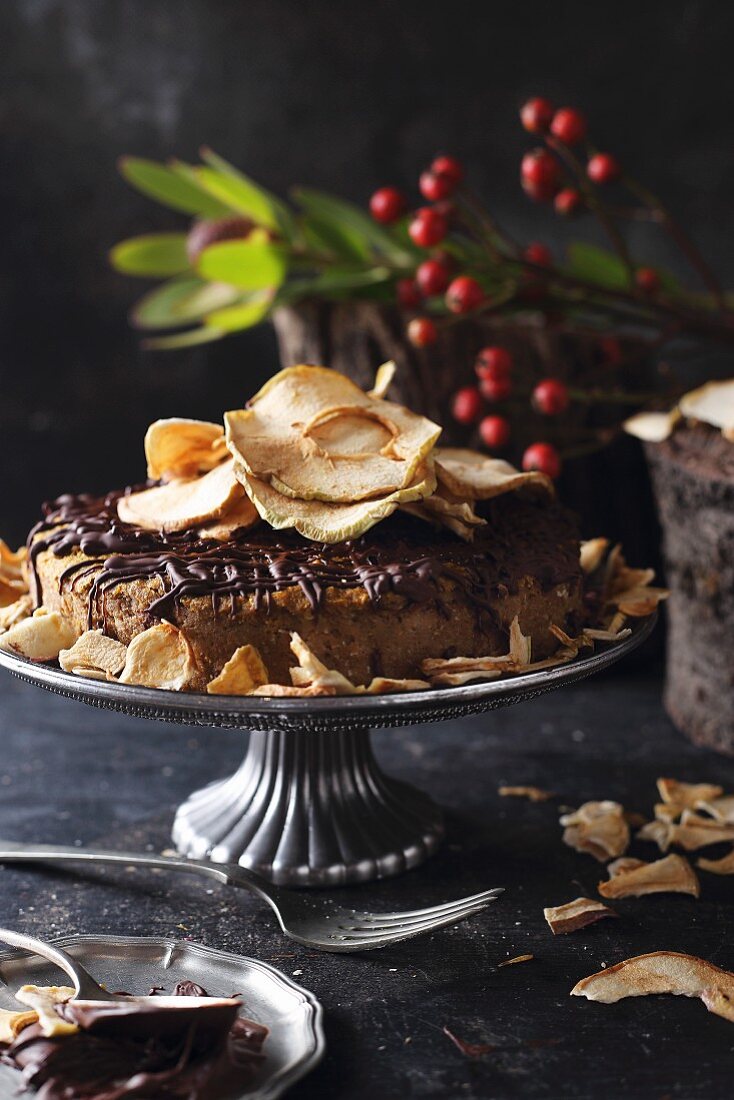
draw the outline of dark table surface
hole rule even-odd
[[[428,790],[448,811],[448,841],[433,861],[397,880],[343,891],[340,900],[393,908],[425,904],[492,885],[506,885],[507,893],[484,913],[456,927],[379,952],[339,957],[309,952],[281,936],[269,911],[251,896],[174,874],[110,869],[75,875],[49,869],[0,868],[0,923],[41,934],[94,933],[187,936],[194,940],[269,961],[313,990],[325,1008],[328,1051],[322,1064],[290,1093],[295,1098],[497,1097],[598,1098],[732,1097],[734,1026],[707,1013],[700,1001],[652,996],[606,1006],[567,996],[577,979],[631,955],[658,949],[686,951],[734,969],[732,880],[702,874],[702,899],[668,895],[614,902],[621,917],[566,936],[552,937],[542,908],[594,893],[604,869],[592,857],[571,851],[561,841],[557,807],[597,798],[616,798],[629,809],[651,814],[657,775],[718,782],[734,791],[734,762],[693,748],[673,728],[659,705],[660,675],[650,670],[634,673],[627,668],[484,717],[375,734],[377,753],[386,770]],[[175,806],[193,789],[236,768],[244,750],[243,734],[170,726],[97,711],[20,683],[1,673],[0,712],[3,751],[0,766],[0,836],[17,840],[165,849]],[[500,784],[534,784],[559,792],[557,801],[537,804],[497,796]],[[485,1049],[473,1058],[460,1051],[442,1031],[445,1026],[462,1039]],[[498,969],[498,962],[532,952],[531,961]],[[657,848],[637,842],[632,852],[653,859]]]

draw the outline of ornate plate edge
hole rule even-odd
[[[90,945],[97,944],[122,946],[143,944],[156,946],[173,951],[179,950],[205,956],[212,956],[246,963],[252,968],[269,975],[276,983],[297,994],[302,1004],[309,1010],[307,1016],[309,1033],[313,1041],[313,1050],[294,1066],[285,1068],[273,1077],[263,1082],[261,1087],[250,1094],[252,1100],[277,1100],[286,1090],[313,1070],[322,1059],[326,1051],[326,1042],[323,1024],[324,1011],[322,1005],[313,993],[270,964],[250,957],[218,949],[207,945],[164,937],[147,937],[83,934],[69,934],[62,936],[49,937],[47,942],[66,948],[80,943]],[[17,950],[0,951],[0,967],[7,961],[33,955],[33,951]]]

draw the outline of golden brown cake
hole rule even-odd
[[[55,661],[72,675],[148,687],[226,695],[327,695],[419,691],[534,671],[574,660],[582,649],[628,636],[627,618],[649,615],[665,593],[649,588],[652,571],[628,569],[619,550],[600,538],[580,546],[574,519],[558,502],[550,479],[536,471],[519,472],[505,462],[472,450],[437,448],[440,426],[384,398],[395,367],[386,363],[368,393],[332,370],[309,366],[291,367],[274,376],[244,408],[224,413],[223,424],[180,419],[156,420],[145,437],[148,483],[102,497],[64,496],[49,505],[28,539],[27,558],[0,543],[0,649],[36,662]]]
[[[64,497],[50,506],[29,539],[38,604],[59,611],[79,633],[96,628],[126,644],[162,617],[181,628],[191,644],[199,671],[188,687],[202,691],[239,646],[250,644],[258,649],[274,683],[289,683],[291,633],[295,630],[328,666],[338,669],[357,685],[379,676],[399,678],[420,676],[421,661],[428,657],[480,656],[506,653],[509,624],[518,615],[521,630],[532,639],[533,657],[544,658],[559,646],[549,629],[554,624],[572,632],[580,620],[583,587],[574,519],[546,492],[531,487],[484,503],[486,526],[478,528],[472,543],[405,514],[389,518],[354,540],[334,544],[316,543],[296,533],[275,531],[265,526],[233,533],[226,541],[201,538],[195,529],[166,534],[122,523],[117,516],[117,492],[105,498]]]

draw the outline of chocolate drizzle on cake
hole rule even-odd
[[[151,602],[149,612],[152,618],[173,618],[180,601],[191,596],[210,596],[216,611],[239,597],[252,597],[256,607],[268,611],[272,593],[297,586],[316,612],[327,589],[363,589],[374,605],[390,592],[417,604],[438,599],[438,578],[447,576],[456,582],[481,614],[501,584],[511,591],[520,576],[529,572],[548,583],[558,583],[557,568],[551,568],[551,555],[559,553],[556,542],[536,537],[547,520],[548,504],[517,510],[518,523],[492,525],[493,509],[516,510],[515,496],[488,502],[489,527],[483,528],[472,545],[408,517],[392,517],[358,539],[336,544],[313,543],[292,531],[277,532],[266,526],[234,533],[225,541],[201,538],[195,529],[174,533],[152,532],[121,522],[116,513],[121,491],[102,497],[64,495],[44,507],[44,519],[32,529],[29,540],[37,603],[43,602],[36,560],[47,549],[61,559],[81,550],[87,560],[73,562],[60,576],[60,587],[78,585],[83,578],[93,577],[88,596],[88,627],[105,626],[105,593],[112,587],[141,579],[160,578],[163,594]],[[503,545],[511,532],[514,552],[508,556]],[[492,549],[502,552],[503,568],[498,571]],[[568,576],[577,570],[577,562],[568,561]],[[528,527],[529,518],[537,521],[538,528]]]

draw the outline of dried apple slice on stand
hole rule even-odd
[[[401,502],[413,499],[418,500],[429,494],[435,487],[435,475],[431,464],[427,463],[419,469],[413,482],[403,489],[376,500],[363,500],[352,503],[331,503],[314,499],[297,499],[280,493],[265,481],[252,476],[237,463],[234,471],[261,517],[275,529],[293,528],[305,537],[317,542],[334,543],[357,537],[394,512]]]
[[[148,530],[160,530],[166,532],[181,531],[221,517],[227,513],[243,496],[243,490],[234,473],[234,463],[231,458],[203,476],[190,481],[176,481],[122,497],[118,502],[118,514],[121,520]]]
[[[504,460],[488,457],[478,452],[461,448],[438,448],[435,453],[436,470],[439,483],[447,488],[454,496],[463,500],[485,500],[530,485],[538,486],[550,494],[554,493],[552,481],[539,471],[520,472]]]
[[[226,436],[230,451],[249,477],[263,481],[283,496],[305,501],[318,500],[336,504],[348,504],[390,496],[413,485],[419,466],[433,448],[441,427],[401,406],[368,395],[343,375],[323,367],[295,366],[279,372],[254,396],[247,409],[225,413]]]
[[[212,470],[228,457],[222,424],[179,418],[156,420],[148,429],[145,438],[145,449],[148,478],[167,481],[192,478]]]

